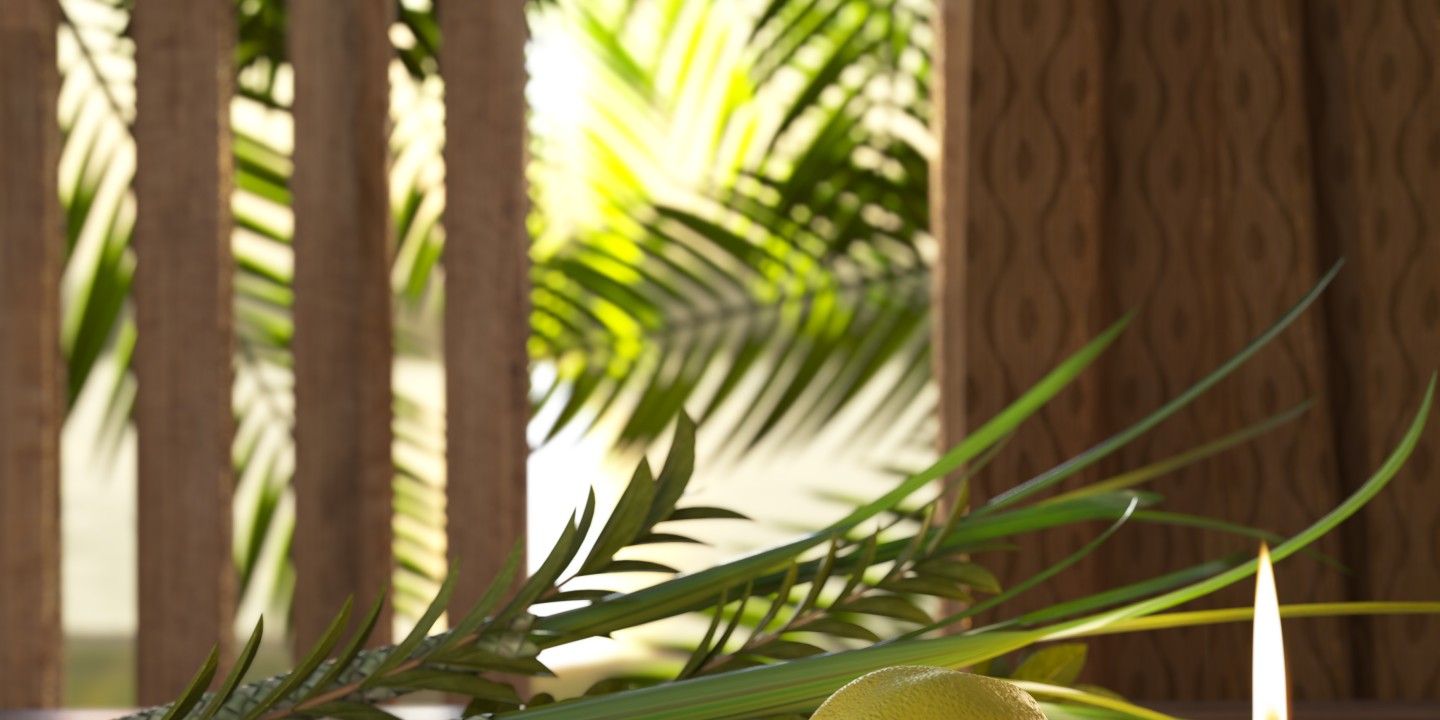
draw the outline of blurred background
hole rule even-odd
[[[682,405],[704,423],[696,502],[733,508],[761,521],[736,533],[714,522],[708,546],[661,547],[653,558],[688,569],[824,525],[900,470],[928,465],[937,439],[927,365],[927,238],[925,84],[929,40],[926,3],[731,4],[699,0],[636,2],[532,2],[527,51],[534,312],[529,523],[533,565],[592,485],[606,508],[642,453],[666,431]],[[72,248],[63,279],[71,403],[63,441],[63,610],[68,656],[67,704],[120,706],[132,702],[136,604],[134,379],[128,370],[136,334],[128,293],[136,261],[128,244],[133,225],[135,65],[129,3],[66,0],[59,42],[63,149],[60,181]],[[285,627],[295,576],[288,554],[294,523],[291,207],[289,189],[294,77],[286,58],[283,3],[238,1],[237,84],[231,107],[235,156],[235,560],[240,576],[235,626],[244,635],[264,611],[271,668],[287,668]],[[394,221],[396,626],[403,632],[434,595],[446,568],[444,378],[441,343],[444,115],[434,10],[428,2],[404,2],[391,29],[390,202]],[[595,642],[574,658],[546,658],[553,665],[645,657],[643,637],[623,644]],[[734,253],[737,240],[759,247],[760,263]]]

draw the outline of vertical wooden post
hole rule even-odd
[[[967,306],[965,300],[967,177],[969,150],[969,110],[972,68],[973,0],[937,0],[937,14],[933,26],[936,32],[932,96],[932,130],[939,150],[930,163],[930,228],[938,246],[938,259],[934,265],[932,297],[934,339],[932,345],[934,374],[940,387],[939,414],[942,451],[960,443],[967,429],[964,385],[966,376],[965,349]]]
[[[57,183],[59,140],[57,118],[56,11],[52,0],[21,0],[0,11],[0,173],[0,588],[0,708],[57,707],[61,698],[61,647],[59,553],[59,435],[64,416],[59,337],[59,276],[63,252]]]
[[[529,330],[527,196],[525,176],[525,2],[449,0],[439,7],[442,35],[441,67],[446,83],[446,158],[447,171],[445,328],[449,545],[462,565],[452,607],[462,609],[476,602],[511,547],[525,533],[528,396],[528,361],[526,345]]]
[[[392,52],[387,34],[394,6],[392,0],[298,0],[290,5],[290,50],[296,77],[294,170],[296,333],[294,343],[296,378],[297,528],[293,547],[297,573],[294,613],[296,646],[302,651],[319,638],[348,595],[364,603],[390,581],[392,567],[391,324],[389,269],[392,250],[387,176],[388,66]],[[388,609],[371,640],[384,643],[391,633]]]
[[[135,301],[139,336],[136,356],[139,487],[138,510],[139,594],[138,701],[144,705],[168,700],[179,694],[213,645],[219,645],[225,658],[231,646],[235,579],[231,552],[232,434],[232,386],[229,105],[231,94],[232,3],[227,0],[146,0],[136,5],[133,19],[137,64],[137,200]]]

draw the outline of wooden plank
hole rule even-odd
[[[939,413],[942,452],[962,442],[968,429],[965,403],[967,307],[966,298],[968,186],[970,131],[969,115],[971,91],[974,0],[937,0],[934,27],[936,32],[932,132],[938,144],[938,153],[930,168],[930,227],[939,249],[932,276],[933,336],[932,348],[935,379],[940,388]]]
[[[512,546],[525,533],[528,396],[528,361],[526,343],[529,333],[528,238],[525,221],[529,206],[525,177],[525,87],[524,48],[527,32],[523,3],[448,0],[439,6],[442,35],[441,68],[446,81],[446,152],[448,205],[445,214],[445,332],[449,544],[461,566],[451,609],[463,609],[476,602]]]
[[[58,277],[64,259],[56,175],[59,152],[56,49],[57,14],[52,0],[21,0],[0,11],[0,177],[0,555],[0,695],[0,708],[55,707],[61,701],[60,542],[59,513],[59,437],[64,418]]]
[[[1318,155],[1329,179],[1340,173],[1335,194],[1354,211],[1350,222],[1339,227],[1354,234],[1340,243],[1361,286],[1333,324],[1341,340],[1358,348],[1342,380],[1358,400],[1335,435],[1360,439],[1364,446],[1356,460],[1361,473],[1346,473],[1347,489],[1360,482],[1400,439],[1440,355],[1440,245],[1436,233],[1440,221],[1440,87],[1434,79],[1440,61],[1440,5],[1422,0],[1344,0],[1305,6],[1315,17],[1308,45],[1339,56],[1339,70],[1323,80],[1321,99],[1339,98],[1328,119],[1341,134]],[[1358,518],[1363,533],[1351,536],[1358,580],[1365,598],[1440,598],[1440,485],[1437,480],[1440,440],[1427,428],[1406,467]],[[1356,632],[1355,660],[1363,692],[1380,699],[1433,700],[1440,677],[1433,639],[1440,635],[1440,619],[1429,617],[1363,618]]]
[[[179,694],[212,647],[218,644],[227,659],[231,645],[235,581],[231,549],[232,337],[229,103],[231,95],[232,4],[226,0],[148,0],[137,4],[133,17],[137,64],[137,198],[135,302],[138,330],[136,358],[139,485],[138,510],[139,595],[138,698],[142,705],[166,701]]]
[[[1322,271],[1316,236],[1298,16],[1293,6],[1216,2],[1185,5],[1122,2],[1106,14],[1105,86],[1114,88],[1105,105],[1108,186],[1102,200],[1110,245],[1102,273],[1115,312],[1142,307],[1134,332],[1103,361],[1106,429],[1123,427],[1185,388],[1244,346],[1314,284]],[[1303,417],[1245,446],[1156,482],[1170,508],[1284,532],[1296,531],[1340,501],[1340,485],[1326,385],[1328,377],[1317,308],[1200,400],[1119,453],[1106,468],[1115,472],[1159,459],[1315,398],[1322,400]],[[1249,697],[1249,677],[1244,665],[1211,663],[1213,656],[1249,656],[1249,629],[1236,626],[1188,629],[1107,639],[1093,645],[1097,656],[1118,660],[1097,665],[1094,679],[1140,697],[1192,700]],[[1143,524],[1124,531],[1125,557],[1109,555],[1098,586],[1111,587],[1232,553],[1256,551],[1252,540],[1185,529]],[[1348,654],[1349,621],[1323,618],[1290,635],[1291,674],[1297,696],[1314,699],[1350,697],[1355,691]],[[1278,567],[1281,596],[1319,602],[1349,598],[1342,575],[1309,560]],[[1198,608],[1249,604],[1254,597],[1243,582],[1198,603]],[[1338,538],[1327,538],[1320,549],[1338,552]]]
[[[296,76],[294,177],[295,257],[296,478],[297,522],[293,553],[297,570],[294,639],[300,653],[318,639],[349,594],[363,604],[389,582],[392,573],[391,326],[389,271],[392,248],[387,175],[388,67],[392,52],[387,33],[395,4],[389,0],[301,0],[290,5],[290,51]],[[371,640],[383,644],[392,634],[388,608]]]
[[[985,0],[976,4],[967,252],[965,407],[972,423],[982,422],[1079,344],[1126,310],[1143,308],[1134,328],[1082,379],[1020,432],[976,484],[980,499],[1016,484],[1140,418],[1233,354],[1316,281],[1323,259],[1317,248],[1298,5],[1231,2],[1156,4],[1135,0],[1030,4]],[[1336,503],[1340,494],[1331,410],[1325,404],[1256,444],[1166,478],[1167,507],[1293,532]],[[1114,472],[1152,462],[1318,395],[1329,380],[1320,323],[1313,313],[1225,383],[1091,472]],[[1096,640],[1090,679],[1131,696],[1178,699],[1236,698],[1246,693],[1243,666],[1214,666],[1213,654],[1244,657],[1249,641],[1240,628],[1208,628]],[[1247,541],[1182,529],[1132,525],[1115,545],[1005,609],[1008,615],[1254,547]],[[1355,690],[1347,653],[1352,635],[1345,621],[1317,619],[1314,631],[1297,636],[1293,673],[1301,697],[1345,697]],[[1012,560],[985,558],[1009,585],[1057,560],[1094,535],[1091,527],[1020,538],[1021,552]],[[1349,591],[1341,577],[1310,562],[1282,566],[1281,589],[1309,599],[1345,599]],[[1245,589],[1238,588],[1210,603],[1245,604]]]
[[[967,185],[963,327],[964,385],[960,392],[969,427],[987,421],[1116,318],[1099,315],[1098,269],[1104,245],[1094,193],[1101,181],[1095,148],[1100,130],[1099,50],[1093,3],[1068,0],[1039,5],[998,0],[976,0],[973,25],[973,76],[970,96],[970,170]],[[1082,376],[1020,429],[974,482],[972,498],[981,503],[1076,454],[1096,440],[1095,417],[1101,399],[1096,371]],[[1060,560],[1093,536],[1087,528],[1069,527],[1016,538],[1021,552],[986,554],[975,559],[996,571],[1006,587]],[[1067,572],[1063,581],[1045,584],[1005,605],[1005,616],[1045,606],[1091,585],[1084,567]],[[1075,487],[1083,479],[1070,478],[1064,487]]]

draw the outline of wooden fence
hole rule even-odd
[[[231,0],[144,0],[133,11],[137,69],[136,279],[139,556],[138,700],[155,704],[176,695],[213,644],[231,648],[235,578],[231,552],[232,424],[231,166],[229,119],[234,12]],[[317,638],[346,595],[372,596],[391,576],[391,345],[389,273],[392,251],[387,176],[391,0],[307,0],[291,4],[289,45],[296,75],[294,179],[296,438],[295,641],[304,646]],[[521,2],[449,2],[441,21],[447,77],[458,78],[447,95],[449,188],[454,202],[447,213],[447,358],[448,404],[448,444],[450,508],[483,508],[487,521],[450,523],[450,547],[466,561],[453,602],[468,607],[524,527],[527,400],[528,273],[524,168],[524,16]],[[59,432],[64,415],[58,307],[63,245],[57,195],[57,6],[54,0],[13,0],[0,13],[0,383],[0,708],[56,706],[61,698],[62,639],[59,618]],[[389,623],[381,621],[373,641],[386,642]]]
[[[1110,470],[1153,460],[1312,396],[1328,398],[1305,419],[1250,449],[1188,470],[1167,490],[1175,508],[1293,531],[1351,490],[1394,438],[1440,353],[1440,202],[1440,3],[1384,0],[1141,2],[938,0],[934,231],[940,243],[935,312],[943,433],[952,442],[1125,308],[1144,304],[1147,314],[1099,369],[1047,410],[992,463],[989,476],[1009,483],[1081,450],[1181,389],[1242,345],[1343,254],[1352,264],[1326,304],[1205,401],[1122,453]],[[139,322],[140,702],[173,696],[211,645],[231,640],[230,445],[229,0],[146,0],[135,5],[139,105],[135,304]],[[390,440],[385,115],[390,0],[296,0],[290,30],[297,85],[295,175],[297,470],[297,642],[307,643],[346,593],[369,593],[390,574]],[[467,563],[454,603],[468,605],[502,549],[524,531],[527,330],[522,3],[447,2],[442,10],[449,197],[445,261],[448,436],[450,508],[485,507],[486,523],[450,523],[450,544]],[[0,707],[55,705],[60,698],[58,435],[63,413],[57,284],[62,254],[56,184],[55,2],[8,0],[0,14],[0,662]],[[1440,598],[1434,433],[1393,488],[1324,547],[1356,568],[1348,578],[1300,560],[1281,569],[1282,600]],[[1303,696],[1429,698],[1439,682],[1434,619],[1320,621],[1292,637],[1293,671]],[[1192,630],[1100,641],[1090,679],[1142,698],[1243,698],[1245,689],[1243,654],[1243,628]],[[1072,597],[1241,548],[1214,537],[1153,527],[1129,531],[1133,557],[1082,566],[1063,588]],[[1076,546],[1078,535],[1030,539],[1005,573],[1025,575]]]

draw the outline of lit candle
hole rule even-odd
[[[1253,720],[1289,720],[1288,689],[1278,599],[1268,546],[1261,544],[1256,581],[1256,594],[1253,633],[1252,670]]]

